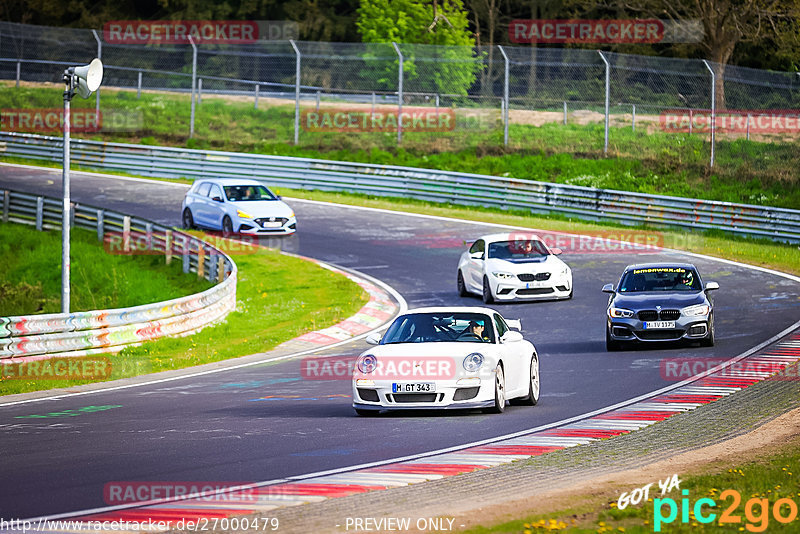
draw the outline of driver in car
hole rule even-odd
[[[483,322],[479,322],[472,320],[474,321],[470,321],[469,325],[465,331],[461,334],[462,336],[471,334],[477,337],[483,341],[489,341],[488,337],[485,337],[483,334],[485,328]]]

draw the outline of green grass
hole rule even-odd
[[[112,372],[109,379],[118,379],[142,374],[188,367],[266,351],[306,332],[334,324],[356,313],[368,301],[368,296],[358,285],[346,278],[305,260],[283,255],[273,250],[259,248],[255,254],[239,255],[233,257],[239,269],[236,310],[230,313],[224,321],[189,337],[166,338],[125,349],[118,354],[109,356]],[[89,380],[42,380],[9,379],[0,381],[0,395],[74,386],[94,382]],[[138,278],[140,285],[159,287],[162,283],[152,270],[129,274]],[[187,285],[197,284],[197,277],[181,275]],[[0,256],[0,260],[7,261],[9,254],[7,249]],[[154,300],[167,300],[159,292]],[[0,231],[4,231],[13,225],[0,225]],[[1,233],[0,244],[9,243]],[[29,281],[36,278],[35,271],[29,275]],[[94,244],[100,255],[105,254],[101,248]],[[73,272],[78,261],[73,259]]]
[[[793,501],[797,507],[800,502],[800,485],[797,480],[800,469],[800,440],[795,439],[778,452],[755,461],[743,462],[733,467],[713,465],[705,473],[681,478],[680,487],[662,496],[656,482],[650,489],[650,500],[618,510],[617,501],[623,491],[633,491],[632,487],[601,497],[589,495],[574,498],[581,503],[574,508],[561,510],[548,514],[539,514],[496,525],[469,529],[463,532],[471,534],[532,533],[558,530],[573,533],[626,532],[636,534],[654,533],[654,516],[658,499],[674,499],[678,515],[671,523],[661,522],[661,532],[678,533],[713,532],[795,532],[800,518],[797,513],[792,524],[783,525],[774,519],[773,508],[776,501],[783,498]],[[702,509],[702,515],[716,514],[715,521],[705,524],[697,520],[694,514],[695,502],[703,498],[712,499],[717,505],[712,510],[707,502]],[[741,523],[721,522],[722,512],[735,504],[733,495],[720,496],[726,490],[735,490],[741,498],[737,506],[730,510],[732,516],[739,516]],[[688,522],[682,523],[682,500],[688,499]],[[748,503],[752,499],[764,500],[768,507],[768,513],[762,516],[760,504]],[[670,505],[665,502],[660,507],[663,519],[669,516]],[[783,504],[781,514],[789,517],[790,507]],[[748,519],[745,511],[750,505],[751,514]],[[681,490],[688,490],[688,495],[684,496]]]
[[[209,282],[183,274],[179,261],[167,266],[161,256],[107,254],[94,233],[76,227],[71,233],[71,311],[84,311],[128,307],[168,300],[203,291],[213,285]],[[12,224],[0,224],[0,316],[59,313],[61,309],[61,233],[53,231],[38,232],[31,226]]]
[[[395,133],[354,134],[300,132],[300,146],[293,146],[294,106],[263,99],[257,111],[249,97],[205,97],[197,109],[194,139],[188,139],[190,109],[188,96],[145,92],[137,100],[135,92],[104,89],[101,103],[105,114],[113,110],[142,116],[141,127],[132,132],[111,132],[100,134],[73,134],[97,140],[177,146],[409,166],[520,178],[631,191],[796,208],[800,207],[800,178],[795,170],[800,166],[800,149],[798,141],[760,142],[718,136],[715,171],[708,172],[710,146],[707,135],[668,133],[643,125],[634,132],[626,125],[613,126],[610,135],[609,158],[603,158],[603,125],[596,123],[586,125],[549,123],[539,127],[511,122],[509,148],[502,145],[502,130],[494,119],[476,125],[467,121],[460,109],[455,131],[434,133],[405,132],[402,148],[397,147]],[[0,92],[0,106],[7,108],[59,106],[61,89],[42,87],[9,88]],[[92,109],[95,101],[74,99],[73,107]]]

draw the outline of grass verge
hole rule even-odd
[[[184,275],[179,261],[167,266],[160,256],[108,254],[98,241],[95,233],[76,227],[71,233],[71,311],[85,311],[128,307],[173,299],[208,289],[213,285],[204,280]],[[52,231],[37,232],[32,226],[13,224],[0,224],[0,316],[59,313],[61,308],[61,233]]]
[[[709,171],[710,146],[707,135],[664,132],[652,127],[632,131],[628,125],[611,127],[608,159],[603,155],[603,125],[546,123],[541,125],[510,123],[510,146],[503,146],[502,129],[495,125],[477,127],[459,119],[454,130],[434,133],[405,131],[401,148],[397,146],[395,133],[300,132],[298,147],[293,145],[294,103],[265,99],[257,110],[251,98],[206,96],[197,108],[194,139],[188,139],[190,110],[189,96],[145,91],[138,100],[135,92],[104,87],[102,106],[110,124],[114,117],[135,118],[129,130],[74,135],[99,140],[318,158],[438,169],[650,193],[795,208],[800,205],[800,189],[796,169],[800,164],[797,140],[760,141],[717,137],[715,170]],[[61,88],[31,84],[16,89],[5,81],[6,90],[0,91],[0,108],[50,108],[61,99]],[[75,109],[94,109],[93,99],[72,103]]]
[[[283,255],[271,249],[256,249],[256,253],[236,256],[234,260],[239,268],[237,291],[237,308],[222,322],[191,336],[176,338],[166,338],[125,349],[118,354],[108,356],[111,366],[111,379],[119,379],[143,374],[189,367],[265,351],[309,331],[334,324],[356,313],[368,300],[366,293],[356,284],[348,279],[305,260]],[[95,382],[90,380],[44,380],[0,379],[0,395],[66,387]],[[146,285],[155,281],[156,276],[148,272]],[[189,282],[195,278],[183,275]]]
[[[619,509],[618,502],[621,492],[615,494],[575,496],[576,506],[559,510],[548,514],[538,514],[492,526],[472,528],[462,532],[473,534],[499,534],[503,533],[532,534],[537,532],[558,531],[577,533],[600,533],[623,532],[638,534],[658,532],[681,533],[712,532],[797,532],[799,518],[800,486],[796,472],[800,474],[800,439],[794,439],[785,444],[780,450],[757,460],[743,462],[732,467],[718,463],[707,468],[704,473],[688,476],[680,481],[680,491],[674,489],[662,496],[656,483],[649,490],[649,500]],[[782,518],[793,518],[788,524],[782,524],[775,516],[775,503],[784,498],[778,510]],[[667,523],[671,510],[669,499],[673,499],[676,515]],[[700,499],[710,499],[716,505],[704,500],[697,516],[696,505]],[[714,519],[707,522],[700,521],[714,514]],[[727,509],[730,517],[722,515]],[[681,499],[687,499],[685,507]],[[687,512],[684,521],[683,509]]]

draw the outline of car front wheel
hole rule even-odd
[[[182,215],[182,224],[184,229],[194,229],[194,223],[192,214],[189,208],[185,208]]]
[[[506,399],[505,392],[505,383],[502,365],[498,363],[495,372],[495,393],[494,406],[486,410],[489,413],[500,413],[504,412]]]
[[[483,286],[482,297],[484,303],[489,304],[493,303],[494,301],[488,277],[484,276],[483,282]]]
[[[231,219],[227,216],[224,216],[222,223],[222,228],[223,236],[227,237],[233,234],[233,227]]]
[[[464,297],[468,296],[468,292],[466,288],[465,283],[462,272],[459,269],[457,277],[457,286],[458,292],[460,297]]]
[[[701,345],[708,347],[714,346],[715,340],[715,331],[713,315],[711,315],[709,319],[708,328],[708,332],[705,338],[701,339]]]

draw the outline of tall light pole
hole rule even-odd
[[[64,110],[64,136],[62,186],[63,197],[62,220],[62,282],[61,309],[62,313],[69,313],[70,309],[70,224],[71,220],[70,179],[69,169],[70,165],[70,103],[76,92],[83,98],[87,98],[101,86],[103,74],[103,66],[101,61],[96,58],[90,64],[79,67],[70,67],[64,71],[63,78],[65,85],[65,90],[63,94]],[[99,116],[94,119],[99,122]]]

